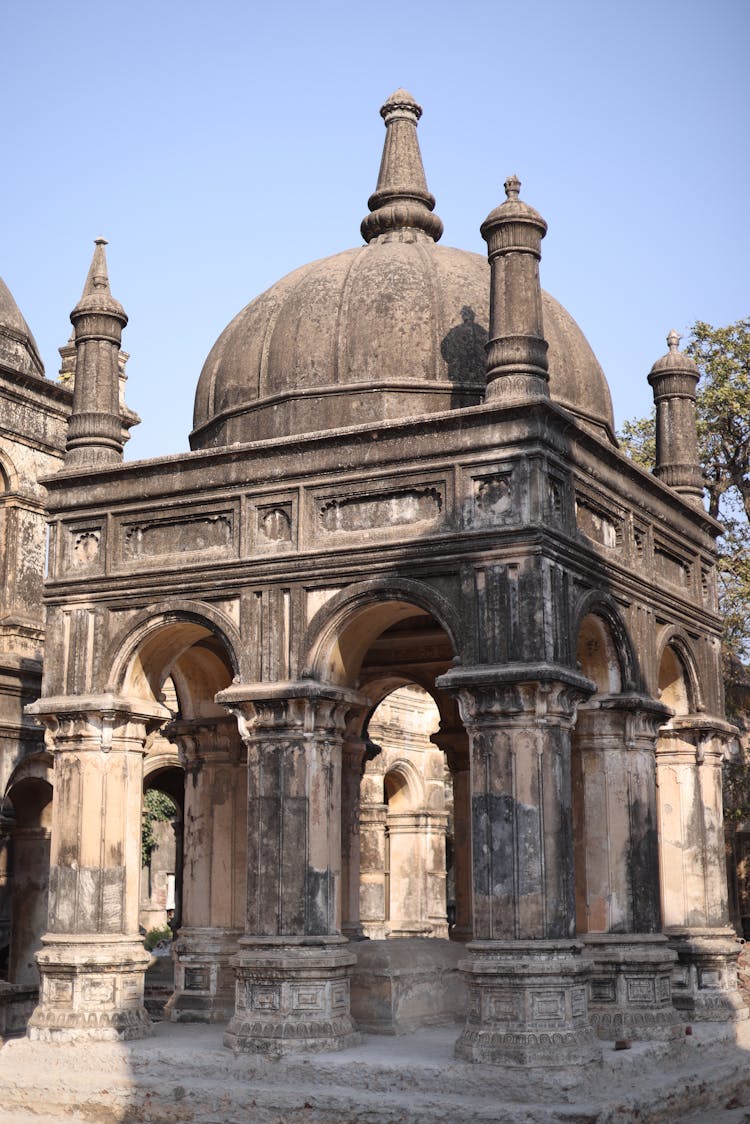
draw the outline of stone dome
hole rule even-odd
[[[44,369],[35,340],[10,291],[4,281],[0,277],[0,366],[17,373],[44,378]]]
[[[288,275],[246,306],[222,332],[204,364],[196,392],[192,448],[204,448],[417,416],[480,404],[484,399],[491,271],[485,256],[435,244],[443,230],[426,185],[415,131],[421,110],[405,91],[397,91],[381,110],[388,129],[378,185],[361,228],[367,244],[309,264]],[[550,397],[608,440],[613,440],[614,423],[607,381],[581,330],[557,300],[543,293],[544,334],[548,344]]]

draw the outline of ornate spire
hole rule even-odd
[[[121,305],[111,295],[104,248],[106,241],[100,238],[95,240],[95,249],[81,298],[71,314],[76,348],[73,406],[69,422],[65,464],[70,466],[93,467],[117,463],[122,460],[123,442],[123,421],[119,397],[120,376],[119,363],[121,333],[128,319]]]
[[[539,213],[519,198],[521,182],[514,174],[504,182],[506,200],[491,212],[480,228],[487,245],[491,272],[490,319],[490,338],[487,344],[487,400],[509,402],[549,396],[547,345],[544,335],[539,268],[542,241],[548,226]]]
[[[407,91],[400,89],[389,97],[380,111],[386,125],[386,135],[376,191],[368,200],[370,211],[361,224],[362,237],[367,241],[393,236],[394,232],[420,232],[436,242],[443,233],[443,223],[433,212],[436,200],[428,190],[416,130],[422,109]]]
[[[679,350],[680,334],[672,328],[667,337],[668,352],[653,365],[647,381],[652,385],[656,410],[656,456],[655,475],[696,506],[702,506],[703,492],[703,478],[698,451],[696,417],[696,389],[700,374],[696,364],[689,356]]]

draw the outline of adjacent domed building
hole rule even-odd
[[[362,226],[363,245],[298,269],[247,305],[216,340],[198,381],[190,454],[123,464],[122,442],[133,419],[120,401],[120,343],[127,316],[111,295],[102,241],[74,312],[75,386],[63,464],[45,480],[50,531],[44,688],[27,712],[43,723],[54,760],[48,925],[37,957],[42,989],[28,1032],[40,1040],[134,1037],[149,1033],[142,983],[148,959],[138,937],[139,828],[144,784],[173,794],[183,814],[183,880],[169,1017],[174,1021],[226,1021],[225,1043],[237,1051],[281,1053],[342,1048],[363,1028],[389,1032],[460,1017],[459,1057],[514,1067],[595,1063],[603,1040],[671,1037],[681,1021],[734,1020],[747,1014],[736,989],[736,950],[728,924],[721,821],[721,758],[733,730],[723,719],[714,546],[719,527],[702,509],[695,439],[695,368],[675,343],[651,371],[658,416],[657,472],[645,474],[617,450],[607,381],[579,327],[538,282],[544,220],[521,196],[516,177],[481,227],[489,259],[444,246],[416,140],[420,107],[401,89],[382,106],[386,137],[378,184]],[[388,930],[389,832],[403,860],[407,834],[447,823],[445,768],[451,779],[451,925],[417,951],[395,939],[363,940],[361,893],[366,893],[370,932],[418,932],[408,895],[392,895],[399,915]],[[430,783],[416,783],[412,756],[391,745],[387,776],[368,725],[381,701],[403,687],[428,693],[440,722],[421,752]],[[442,836],[420,858],[419,885],[438,934],[448,927]],[[369,825],[360,832],[360,791],[367,762]]]

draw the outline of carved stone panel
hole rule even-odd
[[[122,524],[120,532],[121,538],[121,559],[125,562],[135,562],[140,560],[192,556],[196,559],[230,557],[237,555],[234,540],[235,517],[232,510],[195,515],[176,515],[171,518],[147,518]]]
[[[441,519],[445,507],[444,488],[442,484],[404,488],[400,487],[343,498],[326,498],[319,504],[317,525],[320,532],[331,534],[354,534],[410,526],[416,527],[433,525]]]

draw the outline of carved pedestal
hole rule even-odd
[[[725,867],[721,773],[724,743],[735,734],[735,728],[720,720],[698,715],[676,718],[660,730],[657,752],[662,889],[665,932],[678,958],[673,975],[673,1003],[686,1021],[731,1021],[748,1018],[748,1010],[738,990],[736,963],[740,947],[729,924]]]
[[[185,790],[182,925],[172,948],[175,973],[175,990],[165,1009],[174,1022],[225,1022],[234,1012],[234,972],[230,963],[244,930],[246,903],[247,787],[244,749],[234,718],[220,720],[172,722],[164,732],[178,747],[186,772]]]
[[[144,973],[150,959],[139,938],[138,923],[143,756],[147,729],[169,714],[161,708],[138,699],[116,698],[108,695],[84,698],[49,698],[32,705],[31,712],[41,717],[49,729],[48,740],[54,745],[55,796],[53,806],[49,900],[49,928],[36,959],[41,973],[40,1002],[29,1023],[29,1037],[46,1040],[101,1039],[129,1039],[150,1034],[150,1021],[143,1005]]]
[[[148,1036],[151,1032],[151,1022],[143,1004],[144,974],[151,958],[138,938],[97,936],[63,937],[47,934],[43,939],[44,948],[36,955],[41,977],[39,1004],[28,1023],[28,1037],[44,1041],[109,1040],[126,1040]]]
[[[572,672],[544,665],[535,667],[457,669],[440,678],[438,685],[457,694],[471,749],[473,872],[475,940],[466,946],[472,957],[461,965],[469,978],[469,1012],[465,1028],[456,1046],[456,1055],[467,1060],[526,1066],[586,1065],[601,1054],[587,1011],[587,985],[591,966],[581,957],[582,945],[574,940],[575,912],[571,815],[570,733],[577,702],[589,696],[594,685]]]
[[[227,1022],[234,1012],[235,994],[235,979],[232,958],[238,950],[242,929],[221,929],[214,927],[182,927],[172,947],[174,966],[174,991],[165,1008],[166,1013],[172,1022]]]
[[[235,713],[248,751],[248,884],[245,935],[232,962],[236,972],[236,1009],[223,1041],[235,1051],[281,1054],[311,1050],[331,1050],[350,1045],[357,1037],[350,1011],[349,978],[355,958],[338,930],[341,839],[341,740],[348,713],[363,702],[355,693],[311,681],[285,684],[236,685],[220,693],[217,699]]]
[[[472,942],[466,948],[473,956],[459,965],[468,976],[469,997],[466,1025],[456,1045],[456,1056],[466,1061],[499,1063],[505,1065],[556,1067],[585,1065],[600,1058],[601,1052],[587,1013],[587,984],[590,966],[581,957],[582,946],[577,941],[540,941]]]
[[[682,1033],[683,1023],[672,1002],[672,973],[676,956],[667,943],[667,938],[660,934],[587,934],[582,937],[585,958],[591,963],[591,975],[589,985],[589,1016],[598,1036],[605,1040],[628,1039],[640,1040],[669,1039]]]
[[[236,971],[236,998],[235,1013],[224,1036],[224,1044],[237,1052],[261,1053],[279,1056],[302,1051],[319,1051],[340,1049],[359,1041],[350,1012],[350,976],[357,957],[349,950],[346,938],[293,943],[288,939],[270,940],[243,938],[240,942],[240,951],[233,961]]]
[[[682,929],[672,926],[665,931],[670,944],[677,955],[677,962],[673,970],[672,983],[673,1002],[686,1022],[701,1021],[719,1022],[745,1020],[748,1016],[748,1009],[738,987],[737,961],[740,947],[733,929],[729,927],[713,929]]]

